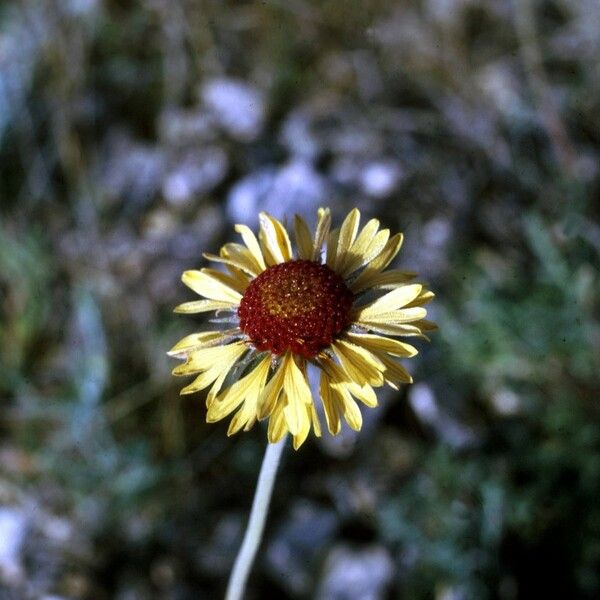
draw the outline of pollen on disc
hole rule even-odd
[[[308,358],[316,356],[321,350],[331,344],[334,338],[348,325],[353,296],[341,277],[326,265],[306,260],[294,260],[269,267],[252,281],[246,290],[239,307],[240,328],[250,339],[258,350],[281,354],[288,350]]]

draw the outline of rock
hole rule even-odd
[[[6,507],[0,509],[0,582],[12,585],[20,583],[24,575],[22,560],[22,551],[26,535],[28,520],[23,512],[16,508]]]
[[[257,211],[260,204],[264,202],[272,187],[276,171],[273,167],[267,167],[250,174],[239,181],[231,188],[227,200],[227,213],[229,218],[232,222],[249,224],[251,227],[257,223]]]
[[[403,172],[398,161],[388,158],[383,158],[375,160],[369,160],[348,156],[342,156],[332,164],[331,176],[335,182],[348,188],[358,189],[367,196],[376,199],[381,199],[390,196],[397,188],[402,178]]]
[[[236,223],[244,223],[254,226],[257,222],[257,215],[263,209],[279,218],[290,215],[290,207],[295,212],[313,221],[318,207],[324,204],[328,194],[328,188],[325,180],[308,161],[297,159],[278,169],[268,167],[250,175],[240,181],[231,189],[227,201],[227,210],[229,218]]]
[[[110,204],[120,201],[124,201],[141,208],[153,200],[160,189],[166,166],[166,155],[163,150],[158,147],[132,139],[127,133],[120,132],[109,135],[103,151],[104,158],[96,169],[96,178],[101,188],[101,198]]]
[[[520,84],[515,67],[509,60],[503,60],[484,65],[477,75],[477,82],[483,93],[495,107],[506,119],[519,120],[531,119],[535,116],[532,111],[523,100],[520,94]]]
[[[344,545],[333,548],[328,555],[324,569],[324,573],[315,595],[316,600],[376,600],[385,598],[387,589],[392,579],[394,571],[392,559],[384,548],[379,546],[372,546],[356,549]]]
[[[374,198],[383,198],[389,196],[396,188],[401,178],[402,172],[398,163],[390,159],[375,161],[367,164],[360,174],[360,181],[362,189],[365,194]]]
[[[500,388],[490,395],[490,401],[496,413],[502,416],[512,416],[519,413],[522,407],[522,402],[518,395],[513,391],[508,388]]]
[[[244,81],[230,78],[218,78],[209,81],[202,86],[200,93],[202,101],[217,123],[232,137],[240,141],[251,141],[257,138],[262,130],[265,118],[265,99],[262,92]]]
[[[179,158],[173,168],[167,173],[162,186],[163,195],[169,204],[176,205],[187,205],[197,197],[209,192],[223,180],[228,171],[228,161],[226,153],[220,147],[213,147],[198,151],[191,151]]]
[[[470,446],[475,442],[476,438],[475,432],[464,425],[458,420],[451,417],[448,413],[438,406],[434,391],[428,384],[422,383],[413,384],[409,389],[408,396],[409,402],[419,419],[425,424],[431,427],[442,440],[454,448],[462,448]]]
[[[321,145],[316,135],[312,130],[309,115],[306,110],[298,109],[291,112],[285,120],[280,131],[279,140],[288,150],[291,154],[298,158],[306,160],[315,160],[318,156],[321,150]]]
[[[409,403],[421,421],[427,424],[432,425],[436,423],[439,418],[439,411],[433,391],[427,384],[421,383],[417,383],[411,386],[409,394]]]

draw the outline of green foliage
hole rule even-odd
[[[452,374],[452,392],[473,398],[471,424],[481,429],[482,437],[477,447],[453,451],[444,444],[421,448],[418,472],[381,509],[382,533],[413,561],[407,583],[406,597],[426,598],[433,587],[440,582],[468,598],[495,597],[517,589],[515,582],[523,568],[530,568],[531,579],[546,578],[538,590],[576,593],[590,598],[599,587],[600,543],[600,431],[598,427],[600,383],[597,344],[599,337],[597,255],[580,239],[564,240],[561,248],[538,215],[523,218],[525,238],[531,253],[520,267],[509,263],[500,255],[483,250],[455,271],[453,284],[459,288],[440,319],[443,356],[448,360],[447,374]],[[549,548],[558,548],[558,558],[548,556]],[[501,405],[503,395],[508,394],[512,404]],[[541,559],[532,558],[528,553],[541,553]]]
[[[24,374],[28,372],[29,366],[27,362],[36,351],[35,344],[40,342],[40,334],[48,327],[50,315],[50,298],[47,292],[53,266],[48,257],[45,241],[38,231],[32,231],[20,236],[0,225],[0,297],[2,301],[0,308],[0,392],[6,393],[15,386],[24,385]]]

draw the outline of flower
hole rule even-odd
[[[175,345],[168,354],[186,360],[172,371],[174,375],[197,375],[180,393],[189,394],[211,387],[206,398],[208,423],[218,421],[234,412],[227,435],[251,428],[257,420],[268,419],[268,441],[274,443],[290,432],[296,449],[305,441],[312,427],[316,436],[321,436],[321,426],[307,377],[307,368],[312,365],[320,370],[319,392],[329,433],[339,434],[342,416],[353,430],[361,430],[362,416],[356,400],[371,408],[378,405],[374,388],[386,383],[397,390],[400,383],[412,383],[412,377],[396,359],[416,356],[417,348],[395,337],[425,337],[424,332],[437,327],[427,320],[424,305],[433,298],[433,293],[413,280],[416,274],[395,269],[385,270],[402,246],[403,234],[390,235],[389,229],[379,230],[379,221],[373,218],[359,231],[360,213],[356,208],[349,213],[339,229],[331,230],[331,210],[320,208],[314,237],[302,217],[295,216],[296,255],[282,222],[261,212],[258,239],[246,225],[235,225],[245,244],[226,243],[218,255],[204,254],[207,259],[225,265],[226,272],[209,268],[183,272],[182,281],[203,298],[179,305],[174,311],[186,314],[216,311],[221,329],[190,334]]]

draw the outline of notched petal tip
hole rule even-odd
[[[179,391],[179,395],[182,396],[189,395],[195,393],[196,390],[192,389],[188,389],[186,386]]]
[[[185,368],[187,364],[188,363],[185,364],[176,366],[176,367],[171,370],[171,374],[174,376],[184,376],[194,374],[190,371],[187,371]]]

